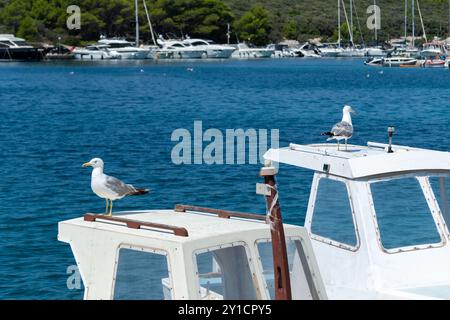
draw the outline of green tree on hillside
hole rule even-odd
[[[236,22],[234,26],[239,36],[240,40],[248,41],[258,46],[265,45],[269,42],[269,35],[271,31],[271,27],[269,19],[269,15],[268,10],[258,4],[254,6],[247,12]]]
[[[150,12],[154,26],[158,33],[163,34],[171,34],[177,36],[188,35],[192,37],[197,37],[210,38],[220,42],[225,41],[226,37],[227,24],[232,22],[233,16],[228,6],[219,0],[157,0],[150,4]]]
[[[341,40],[345,42],[349,42],[350,40],[350,36],[349,32],[350,28],[348,24],[344,22],[341,26]],[[354,27],[353,25],[353,42],[356,44],[361,42],[361,34],[355,25]],[[333,40],[336,41],[338,40],[338,30],[337,27],[333,34]]]
[[[286,39],[290,39],[295,40],[298,38],[299,32],[298,24],[294,21],[290,20],[285,23],[283,27],[283,37]]]
[[[28,40],[36,41],[41,40],[41,37],[38,30],[38,22],[34,19],[28,16],[27,15],[20,23],[20,25],[17,32],[17,36],[20,37],[24,38]]]

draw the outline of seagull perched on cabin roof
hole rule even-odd
[[[344,139],[345,141],[346,151],[347,149],[347,141],[352,137],[353,133],[353,128],[352,121],[350,113],[355,113],[351,106],[346,105],[343,109],[343,116],[342,121],[335,124],[330,132],[325,132],[321,134],[329,137],[327,141],[333,140],[333,139],[337,141],[338,151],[340,146],[339,141]]]
[[[91,177],[91,187],[93,192],[98,196],[106,200],[106,208],[105,215],[112,216],[113,201],[118,200],[130,195],[141,195],[149,193],[149,189],[136,188],[130,184],[126,184],[120,180],[114,177],[107,175],[103,173],[104,167],[104,163],[102,159],[98,158],[95,158],[82,165],[84,167],[92,167],[93,169]],[[109,200],[110,202],[110,207],[109,204]]]

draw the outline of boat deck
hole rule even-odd
[[[242,234],[247,232],[262,231],[269,233],[269,225],[264,222],[265,215],[261,215],[261,220],[241,218],[240,217],[222,218],[214,214],[193,211],[183,212],[179,212],[175,210],[150,210],[142,211],[115,212],[113,218],[124,221],[115,221],[103,219],[104,215],[96,215],[90,214],[86,215],[98,217],[98,221],[90,221],[90,218],[82,217],[61,222],[61,226],[67,225],[113,232],[148,237],[153,239],[158,238],[162,240],[168,240],[178,242],[185,242],[216,237],[224,237]],[[176,235],[170,228],[183,229],[187,231],[186,235],[182,234]],[[285,225],[286,230],[297,229],[300,227],[291,225]],[[138,229],[132,225],[137,223],[143,223]],[[158,228],[158,224],[165,226],[169,228]],[[131,226],[127,226],[125,221],[131,222]]]

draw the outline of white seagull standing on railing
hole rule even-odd
[[[150,189],[144,189],[136,188],[130,184],[126,184],[115,177],[109,176],[103,173],[104,165],[103,159],[95,158],[90,161],[83,164],[83,167],[93,167],[91,179],[91,187],[93,192],[98,196],[106,200],[106,210],[105,215],[112,216],[113,201],[118,200],[130,195],[141,195],[149,193]]]
[[[346,105],[343,109],[343,116],[342,121],[335,124],[330,132],[325,132],[321,134],[329,137],[327,141],[333,140],[333,139],[337,141],[338,151],[340,146],[339,142],[344,139],[345,141],[346,151],[347,149],[347,141],[352,137],[353,133],[353,128],[352,121],[350,113],[355,113],[351,106]]]

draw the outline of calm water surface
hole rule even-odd
[[[104,158],[107,172],[139,186],[150,187],[155,191],[149,196],[121,200],[114,205],[116,210],[168,208],[177,203],[187,203],[253,212],[265,212],[264,200],[254,192],[258,176],[259,165],[192,165],[176,166],[171,161],[171,133],[179,127],[192,131],[194,120],[202,120],[204,129],[251,128],[280,129],[280,144],[321,142],[320,134],[341,118],[342,105],[349,104],[359,111],[354,123],[356,132],[352,143],[364,144],[368,141],[386,141],[386,129],[390,124],[397,127],[396,143],[448,151],[450,70],[438,69],[382,69],[365,67],[360,60],[289,60],[155,63],[84,63],[0,64],[0,243],[0,299],[82,299],[82,290],[68,290],[66,268],[75,263],[69,246],[57,241],[57,222],[63,220],[78,217],[87,212],[101,212],[105,203],[90,191],[90,170],[81,169],[81,164],[96,156]],[[288,223],[302,225],[309,193],[311,173],[282,166],[279,181],[283,213]]]

